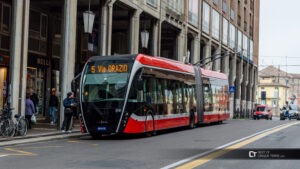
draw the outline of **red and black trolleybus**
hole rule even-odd
[[[82,115],[81,124],[92,136],[96,137],[104,134],[127,133],[154,133],[155,131],[184,126],[188,126],[192,128],[201,123],[220,122],[229,118],[229,103],[228,80],[225,74],[182,63],[172,60],[139,54],[137,55],[103,56],[96,56],[89,59],[86,64],[81,75],[80,86],[80,106]]]

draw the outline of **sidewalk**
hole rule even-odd
[[[62,133],[60,130],[43,128],[35,128],[28,130],[27,135],[25,136],[19,136],[7,138],[2,138],[4,137],[0,136],[0,146],[7,146],[19,144],[29,143],[43,141],[49,140],[62,139],[70,137],[82,136],[85,135],[81,133],[79,128],[76,126],[75,126],[72,131],[72,133]]]

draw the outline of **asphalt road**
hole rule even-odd
[[[230,157],[230,155],[236,151],[249,148],[300,148],[300,124],[295,124],[296,120],[286,121],[280,121],[276,118],[271,121],[263,120],[229,120],[219,125],[206,125],[191,130],[183,128],[169,131],[159,132],[157,136],[151,137],[133,136],[111,137],[106,137],[98,140],[94,140],[87,136],[70,139],[50,141],[5,147],[0,147],[0,169],[58,169],[62,168],[67,169],[73,169],[124,168],[145,168],[180,167],[187,168],[189,163],[196,163],[196,168],[272,168],[299,168],[299,162],[296,160],[260,160],[238,159],[233,158],[225,159],[226,156]],[[257,140],[246,139],[244,144],[239,143],[236,149],[218,156],[206,159],[205,163],[198,165],[199,159],[213,153],[206,153],[216,148],[267,129],[273,128],[282,125],[286,127],[281,129],[272,129],[272,133],[264,132],[259,134],[266,134]],[[194,156],[198,158],[189,159]],[[188,160],[181,163],[184,159]],[[179,165],[171,165],[177,163]],[[294,124],[287,127],[290,124]]]

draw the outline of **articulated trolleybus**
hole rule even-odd
[[[80,104],[82,116],[81,121],[82,130],[90,133],[93,137],[97,137],[103,134],[130,133],[146,133],[150,135],[155,133],[155,131],[184,126],[188,126],[193,129],[199,123],[221,122],[229,118],[229,103],[228,80],[225,74],[209,70],[206,70],[199,67],[185,64],[172,60],[138,54],[139,55],[105,56],[96,56],[89,59],[85,66],[81,75],[80,86]]]

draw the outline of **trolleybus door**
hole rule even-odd
[[[197,107],[197,116],[198,124],[203,122],[204,120],[204,110],[203,105],[204,107],[203,96],[204,98],[203,93],[203,87],[202,74],[200,68],[198,66],[194,66],[195,74],[196,90]]]

